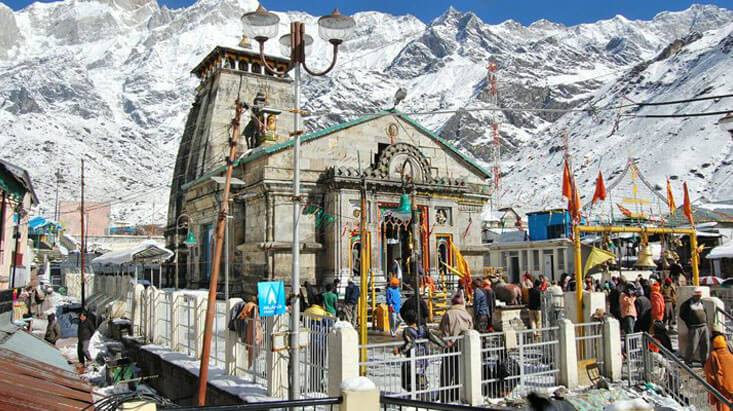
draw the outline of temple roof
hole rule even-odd
[[[392,110],[387,110],[374,114],[366,115],[362,117],[349,121],[337,124],[311,133],[305,134],[301,137],[301,143],[305,143],[367,122],[388,115],[393,115],[401,119],[409,124],[428,137],[458,156],[464,162],[486,177],[490,177],[489,172],[485,170],[471,158],[453,146],[446,140],[435,133],[429,130],[419,123],[405,114]],[[245,164],[262,157],[270,155],[289,148],[294,145],[294,139],[291,139],[277,144],[266,146],[260,146],[244,154],[234,162],[234,167]],[[226,169],[226,165],[222,165],[192,181],[182,186],[184,190],[196,184],[213,176],[223,173]]]

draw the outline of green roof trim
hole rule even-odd
[[[346,122],[341,123],[301,136],[301,144],[310,141],[315,140],[330,134],[388,115],[394,115],[402,119],[409,124],[428,137],[436,141],[450,150],[489,179],[490,174],[473,159],[459,150],[447,141],[405,114],[392,110],[388,110],[373,114],[366,115]],[[262,146],[255,149],[245,156],[238,158],[234,163],[234,167],[248,163],[264,156],[273,154],[290,147],[294,145],[294,138],[289,140],[269,146]],[[226,169],[226,165],[222,165],[183,185],[181,189],[185,190],[212,177],[223,173]]]

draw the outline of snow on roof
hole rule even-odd
[[[103,265],[118,265],[135,262],[160,263],[165,261],[174,255],[172,251],[160,246],[153,240],[146,240],[133,247],[118,251],[106,253],[92,260],[92,264]]]
[[[706,257],[708,259],[733,258],[733,241],[729,241],[722,245],[715,247],[710,251]]]

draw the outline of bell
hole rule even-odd
[[[194,247],[197,243],[196,238],[194,232],[189,227],[186,238],[184,241],[184,244],[189,247]]]
[[[637,260],[634,266],[638,268],[656,268],[657,266],[653,259],[653,256],[649,245],[641,245],[637,258]]]
[[[409,196],[405,193],[403,193],[400,198],[400,203],[397,209],[396,210],[397,213],[404,214],[410,214],[411,212],[411,204]]]

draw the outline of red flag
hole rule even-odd
[[[690,224],[694,226],[694,222],[691,203],[689,195],[687,183],[685,181],[683,184],[684,196],[683,211],[688,220]]]
[[[677,207],[675,202],[671,186],[669,178],[667,178],[667,201],[669,209],[670,215],[674,215]]]
[[[571,175],[569,165],[566,159],[564,163],[562,182],[562,196],[570,200],[572,195],[572,190]]]
[[[594,204],[598,201],[603,201],[606,199],[607,193],[605,185],[601,171],[599,169],[598,177],[597,177],[595,190],[592,201],[592,204]]]
[[[632,211],[624,207],[620,204],[616,203],[618,204],[616,204],[618,208],[622,213],[624,215],[627,217],[632,217],[633,215]]]

